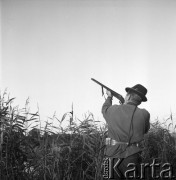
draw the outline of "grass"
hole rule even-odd
[[[73,117],[73,112],[65,113],[61,119],[58,119],[55,115],[46,122],[44,127],[41,127],[41,120],[38,112],[34,113],[29,112],[28,107],[29,105],[27,100],[25,108],[20,109],[17,107],[13,107],[14,98],[9,98],[6,92],[0,96],[0,180],[7,180],[54,180],[102,180],[102,163],[104,156],[104,140],[106,136],[107,129],[106,125],[100,127],[98,123],[94,118],[93,114],[86,115],[82,121]],[[172,122],[169,126],[163,127],[159,121],[151,124],[151,128],[149,132],[145,137],[144,141],[141,145],[145,148],[142,154],[142,162],[151,162],[156,157],[160,163],[168,162],[172,164],[175,169],[176,167],[176,153],[175,140],[168,128],[173,125],[173,120],[172,116],[167,120]],[[63,123],[66,119],[69,120],[68,126],[63,126]],[[53,125],[55,120],[59,125],[56,127]]]

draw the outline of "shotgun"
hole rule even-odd
[[[120,104],[123,104],[124,103],[124,99],[123,96],[114,91],[108,87],[96,80],[92,78],[91,79],[91,80],[98,84],[102,87],[102,94],[104,94],[103,89],[104,88],[111,92],[112,96],[116,97],[120,102]]]

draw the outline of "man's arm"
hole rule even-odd
[[[108,91],[106,92],[108,96],[102,107],[102,112],[103,116],[105,119],[106,120],[108,116],[109,112],[108,111],[109,107],[112,106],[112,96],[110,91]]]
[[[147,133],[149,131],[150,127],[150,114],[147,110],[146,112],[146,116],[145,125],[145,133]]]
[[[146,129],[146,133],[149,131],[150,127],[150,114],[148,114],[148,119],[146,125],[147,123]]]

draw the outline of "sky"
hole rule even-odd
[[[101,93],[101,88],[90,79],[94,78],[108,86],[125,97],[125,88],[134,86],[136,84],[141,84],[148,89],[147,97],[148,101],[139,106],[148,110],[151,115],[151,122],[158,117],[161,121],[169,116],[171,112],[176,116],[176,54],[175,50],[176,44],[176,0],[57,0],[1,0],[1,15],[0,38],[1,46],[0,50],[1,56],[0,66],[1,76],[0,80],[1,84],[1,91],[7,89],[11,97],[16,97],[14,103],[23,108],[28,97],[29,99],[31,112],[36,112],[38,107],[43,121],[55,114],[60,120],[64,113],[71,111],[72,103],[73,105],[74,115],[81,120],[87,112],[93,113],[95,119],[105,122],[100,111],[104,100]],[[114,99],[113,103],[115,104],[119,102]]]

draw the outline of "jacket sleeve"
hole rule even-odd
[[[147,133],[149,131],[150,127],[150,114],[147,110],[146,112],[146,116],[145,125],[145,133]]]
[[[109,113],[109,109],[112,105],[112,97],[108,97],[104,103],[102,107],[102,112],[103,116],[105,119],[106,120],[107,120]]]

